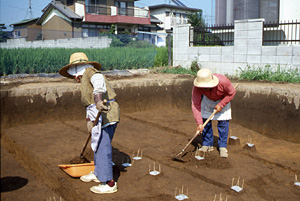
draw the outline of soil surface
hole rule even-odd
[[[84,119],[60,121],[54,121],[14,126],[7,128],[1,128],[1,200],[122,200],[139,201],[176,200],[175,195],[182,193],[188,196],[188,200],[201,200],[256,201],[293,201],[300,200],[300,187],[294,185],[296,174],[300,179],[300,144],[267,137],[235,123],[230,123],[230,136],[228,146],[229,158],[220,158],[217,145],[218,135],[215,121],[213,122],[214,130],[214,151],[205,154],[203,161],[195,158],[197,148],[201,146],[203,136],[199,135],[179,158],[186,162],[175,161],[173,157],[180,152],[193,136],[196,126],[192,112],[178,108],[169,107],[142,111],[126,112],[121,112],[121,119],[112,142],[113,148],[114,177],[118,185],[118,192],[110,195],[100,195],[94,194],[88,189],[97,183],[83,183],[77,178],[71,177],[58,168],[58,164],[70,164],[71,160],[79,156],[88,136]],[[26,82],[36,85],[44,84],[48,86],[60,84],[68,85],[74,83],[57,77],[55,81],[48,78],[29,79],[9,81],[16,86]],[[93,154],[89,145],[84,155],[89,160],[93,161]],[[132,160],[138,150],[142,151],[142,160]],[[151,176],[148,172],[154,170],[154,164],[156,170],[161,169],[160,175]],[[233,184],[244,188],[239,193],[231,189]],[[144,77],[134,77],[126,78],[130,82]],[[131,163],[132,167],[122,167],[123,162]],[[169,79],[171,75],[159,75],[161,79]],[[203,157],[203,152],[198,154]],[[158,75],[153,75],[156,79]]]

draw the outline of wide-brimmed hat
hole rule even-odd
[[[74,79],[74,76],[69,74],[68,71],[69,68],[75,66],[75,65],[90,64],[94,66],[97,70],[100,70],[101,68],[101,64],[97,62],[93,61],[89,61],[88,58],[85,53],[81,52],[76,52],[78,53],[74,53],[70,56],[70,60],[69,64],[63,67],[59,70],[59,74],[65,77]]]
[[[219,81],[219,79],[214,75],[213,75],[209,69],[202,69],[197,72],[197,76],[194,81],[194,86],[202,88],[212,88],[218,85]]]

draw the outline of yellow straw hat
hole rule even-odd
[[[59,70],[59,74],[65,77],[69,78],[74,79],[74,76],[73,76],[68,73],[68,69],[73,66],[77,65],[86,64],[91,64],[98,70],[102,69],[101,68],[101,64],[97,62],[93,61],[89,61],[88,58],[85,53],[81,52],[76,52],[78,53],[74,53],[70,56],[70,60],[69,64],[63,67]]]
[[[194,86],[202,88],[212,88],[218,85],[219,81],[219,79],[214,75],[213,75],[209,69],[202,69],[197,72],[197,76],[194,81]]]

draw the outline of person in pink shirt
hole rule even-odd
[[[213,112],[215,109],[217,112],[211,120],[217,120],[218,124],[217,126],[219,135],[218,144],[221,157],[228,158],[227,142],[229,127],[229,121],[231,118],[231,106],[230,101],[234,98],[236,91],[229,79],[225,76],[220,74],[212,74],[209,69],[202,69],[197,72],[197,76],[194,81],[194,84],[192,92],[192,108],[193,114],[197,124],[197,129],[195,130],[203,133],[203,142],[202,147],[198,150],[205,152],[209,151],[213,151],[213,133],[212,124],[210,120],[204,128],[203,124]]]

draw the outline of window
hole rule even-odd
[[[150,32],[151,31],[150,27],[138,27],[138,31]]]
[[[89,36],[88,33],[88,29],[82,29],[82,36],[84,37],[88,37]]]
[[[265,21],[268,22],[272,21],[273,22],[278,22],[278,18],[279,18],[278,14],[279,10],[279,0],[235,0],[234,3],[233,14],[234,20],[249,19],[261,18],[265,18]]]
[[[103,32],[107,32],[105,31],[103,30],[110,30],[111,26],[109,25],[101,25],[97,24],[99,25],[93,24],[82,24],[82,36],[85,37],[94,37],[99,35],[99,33]]]
[[[165,13],[167,17],[170,16],[170,12],[166,11],[168,12],[165,12]]]
[[[120,33],[125,32],[125,28],[117,28],[117,32]]]
[[[234,6],[233,10],[234,20],[250,19],[259,18],[259,8],[260,0],[235,0],[234,2]]]
[[[116,0],[115,5],[118,9],[118,14],[121,15],[126,15],[127,3],[128,2],[117,1]]]
[[[21,36],[20,31],[14,31],[14,38],[19,38]]]
[[[265,18],[265,22],[278,22],[279,20],[279,14],[278,16],[279,10],[279,0],[263,0],[265,1],[261,1],[260,8],[260,16],[261,18]]]

